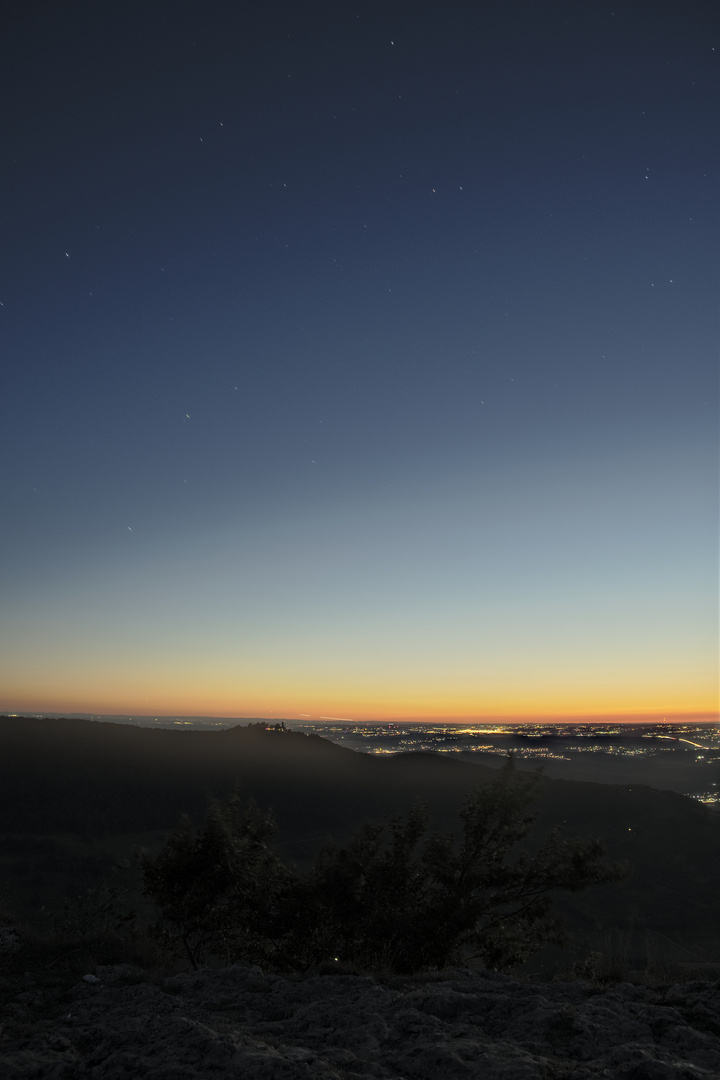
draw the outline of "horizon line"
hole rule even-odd
[[[0,714],[9,718],[23,718],[121,720],[164,720],[233,722],[283,722],[298,725],[328,726],[333,723],[369,725],[404,725],[427,726],[435,724],[475,726],[486,725],[498,727],[549,725],[565,726],[576,725],[594,726],[611,724],[621,726],[657,726],[687,723],[702,724],[720,724],[720,715],[703,712],[685,712],[659,717],[655,714],[641,713],[633,715],[583,714],[567,717],[548,716],[476,717],[441,716],[411,717],[339,717],[324,715],[297,714],[293,716],[266,715],[259,716],[188,713],[133,713],[128,711],[116,713],[72,711],[68,710],[55,711],[27,709],[12,711],[2,709]]]

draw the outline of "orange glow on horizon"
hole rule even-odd
[[[269,719],[287,719],[303,722],[332,724],[334,716],[352,722],[505,724],[594,723],[656,724],[661,723],[720,723],[719,710],[694,701],[669,707],[637,707],[633,702],[604,708],[599,704],[556,705],[546,700],[538,703],[536,707],[519,708],[517,702],[509,702],[504,708],[494,701],[492,707],[458,708],[455,701],[444,711],[437,702],[428,702],[426,708],[420,708],[418,701],[400,709],[395,702],[385,707],[379,702],[368,708],[366,702],[359,702],[356,709],[346,703],[332,706],[317,702],[238,698],[233,702],[208,695],[147,695],[97,695],[64,693],[9,696],[4,699],[0,712],[6,713],[78,713],[114,716],[211,716],[221,718],[255,717]]]

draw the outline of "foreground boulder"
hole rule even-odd
[[[7,1080],[38,1078],[116,1080],[134,1077],[229,1080],[359,1080],[370,1077],[397,1080],[502,1080],[583,1080],[598,1077],[631,1080],[716,1080],[720,1073],[720,982],[694,982],[660,992],[623,983],[607,989],[582,982],[531,984],[493,973],[456,970],[384,986],[370,977],[337,974],[295,979],[265,974],[257,968],[234,967],[171,977],[161,985],[122,985],[120,970],[97,968],[98,982],[80,982],[57,1006],[57,1016],[32,1020],[33,1001],[6,1006],[6,1035],[0,1046],[0,1071]]]

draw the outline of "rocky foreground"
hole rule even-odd
[[[142,983],[124,986],[122,969],[97,968],[97,981],[82,981],[40,1019],[26,1022],[43,1004],[26,994],[5,1009],[5,1039],[0,1042],[0,1075],[6,1080],[37,1078],[116,1080],[144,1077],[183,1080],[198,1078],[258,1080],[354,1080],[369,1078],[436,1080],[476,1077],[486,1080],[583,1080],[596,1077],[646,1080],[717,1080],[720,1075],[720,982],[695,982],[661,991],[625,984],[604,988],[581,982],[528,984],[498,974],[457,970],[389,986],[363,976],[336,974],[297,979],[264,974],[259,968],[235,967],[171,977],[160,986]]]

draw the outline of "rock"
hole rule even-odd
[[[336,974],[303,978],[281,977],[246,966],[176,975],[161,986],[80,982],[57,1008],[57,1019],[38,1021],[31,1035],[2,1046],[0,1070],[7,1080],[78,1078],[82,1080],[117,1080],[131,1076],[224,1080],[385,1080],[541,1080],[547,1078],[642,1080],[716,1080],[720,1073],[720,983],[698,981],[663,992],[626,984],[603,988],[584,982],[532,984],[487,972],[454,970],[384,985],[368,977]]]

